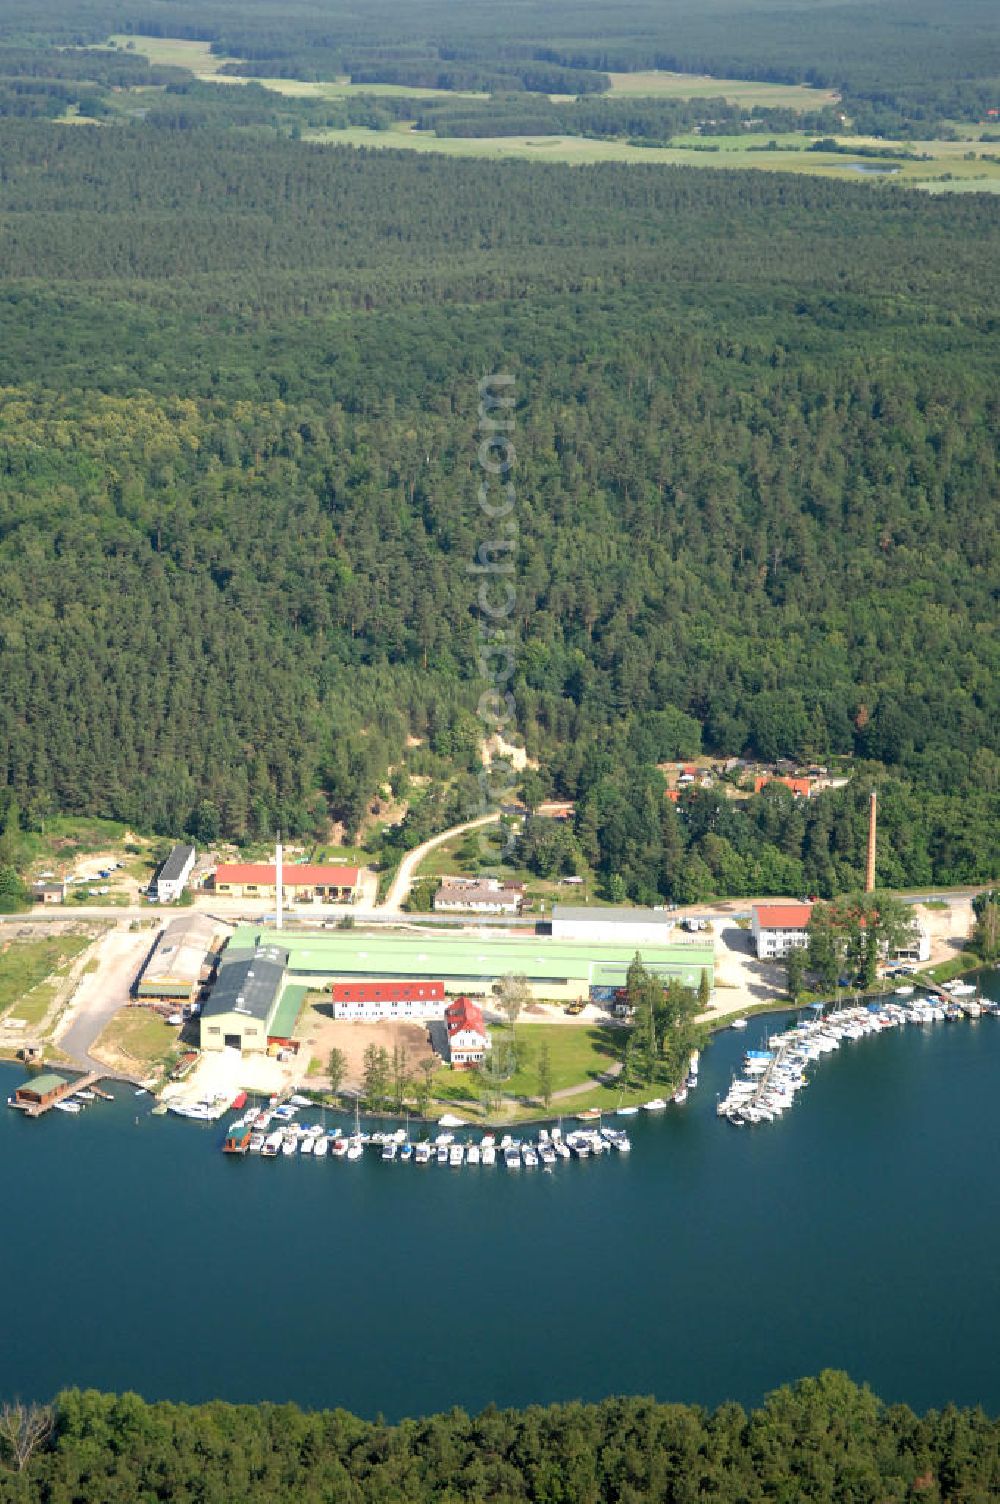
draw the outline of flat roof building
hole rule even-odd
[[[710,938],[659,944],[563,942],[548,936],[439,934],[403,935],[353,930],[329,933],[282,931],[280,944],[287,949],[289,973],[296,978],[328,981],[441,978],[447,993],[490,996],[494,983],[507,974],[525,975],[535,997],[567,1001],[588,996],[593,988],[605,989],[623,986],[637,949],[646,968],[655,975],[696,989],[704,972],[712,986],[714,971],[714,945]],[[234,935],[233,944],[249,946],[274,942],[276,931],[243,924]]]
[[[672,917],[664,911],[638,907],[625,907],[575,906],[555,904],[552,911],[551,928],[553,938],[558,939],[622,943],[652,943],[656,945],[669,943],[673,925]]]

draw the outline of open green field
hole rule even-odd
[[[110,35],[107,45],[147,56],[152,64],[186,68],[199,77],[212,76],[225,64],[240,59],[214,54],[207,42],[174,38],[153,37],[139,34],[118,34]]]
[[[504,1095],[513,1098],[538,1098],[540,1093],[539,1060],[543,1044],[548,1046],[553,1094],[579,1086],[589,1086],[612,1101],[617,1101],[620,1089],[600,1088],[598,1078],[617,1065],[626,1031],[573,1024],[550,1024],[526,1022],[522,1020],[516,1030],[518,1069],[504,1085]],[[433,1076],[432,1091],[439,1100],[463,1101],[475,1099],[480,1091],[476,1073],[457,1072],[445,1067]],[[574,1095],[553,1101],[554,1112],[562,1104],[567,1111],[577,1111],[578,1096]],[[491,1030],[496,1040],[510,1037],[505,1027]]]
[[[307,140],[360,147],[402,149],[460,157],[511,158],[582,165],[610,162],[695,166],[713,169],[744,169],[832,176],[843,181],[927,187],[934,191],[998,191],[1000,187],[1000,163],[979,155],[968,161],[963,154],[971,149],[968,143],[948,143],[922,143],[927,152],[940,145],[942,153],[931,160],[883,164],[871,159],[852,159],[839,153],[805,151],[801,145],[786,144],[775,150],[748,150],[744,138],[738,138],[738,147],[713,151],[676,147],[638,147],[626,142],[595,140],[572,136],[526,136],[471,138],[438,138],[431,133],[415,131],[405,123],[384,132],[361,127],[307,132]],[[882,165],[899,166],[896,172],[880,173],[869,170]],[[790,144],[809,138],[789,137],[780,139]],[[893,143],[881,142],[881,146],[890,149]]]
[[[840,99],[836,92],[799,85],[776,84],[654,70],[627,73],[611,72],[611,97],[650,97],[684,100],[699,98],[723,98],[731,103],[751,108],[755,106],[793,109],[804,112],[820,109]]]
[[[240,84],[255,82],[270,90],[291,98],[330,99],[364,95],[416,98],[420,99],[447,98],[484,99],[489,95],[472,91],[461,91],[384,83],[354,83],[347,77],[329,81],[312,81],[278,78],[259,78],[253,79],[231,75],[214,77],[213,82]]]
[[[110,1020],[96,1042],[93,1052],[100,1058],[109,1060],[116,1064],[122,1061],[148,1066],[166,1061],[176,1048],[179,1037],[179,1029],[166,1024],[160,1015],[146,1008],[129,1006],[122,1009]]]
[[[12,1015],[26,1020],[29,1029],[39,1023],[50,1005],[59,980],[75,957],[90,944],[91,936],[81,934],[54,936],[36,940],[12,942],[0,955],[0,1016]]]

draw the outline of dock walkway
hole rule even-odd
[[[9,1104],[21,1111],[28,1117],[36,1118],[55,1107],[57,1103],[81,1091],[92,1087],[106,1076],[106,1071],[93,1071],[81,1077],[69,1080],[46,1102],[20,1102],[13,1098],[9,1098]]]

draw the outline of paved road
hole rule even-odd
[[[416,847],[405,855],[380,908],[380,912],[387,914],[400,912],[402,904],[408,895],[418,867],[432,850],[461,834],[495,822],[501,817],[498,811],[458,825],[436,835]]]
[[[80,1064],[100,1069],[102,1064],[90,1056],[89,1051],[112,1016],[128,1002],[131,985],[154,939],[153,932],[130,933],[126,930],[115,930],[97,941],[94,953],[99,961],[98,969],[83,976],[74,996],[67,1025],[55,1041],[62,1050]]]

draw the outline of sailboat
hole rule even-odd
[[[360,1133],[359,1114],[359,1102],[356,1097],[355,1104],[355,1131],[348,1143],[347,1160],[359,1160],[363,1154],[363,1146]]]

